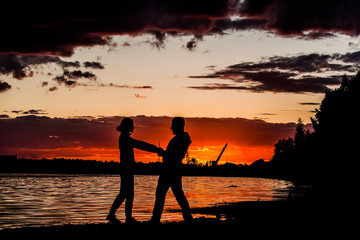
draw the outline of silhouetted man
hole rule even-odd
[[[158,154],[163,157],[164,168],[162,170],[159,177],[158,184],[156,191],[156,196],[155,205],[153,211],[153,215],[150,221],[154,223],[159,223],[160,221],[164,206],[166,194],[170,186],[176,199],[182,210],[182,214],[185,220],[188,221],[193,219],[190,211],[190,207],[182,188],[182,175],[180,169],[181,169],[182,161],[186,153],[191,142],[190,135],[186,132],[184,132],[185,121],[182,117],[177,117],[172,120],[171,130],[175,136],[170,141],[165,151],[164,150]]]

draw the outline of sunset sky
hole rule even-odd
[[[300,116],[307,124],[324,96],[326,89],[338,87],[343,75],[353,76],[360,68],[360,22],[358,1],[296,1],[274,0],[265,1],[245,0],[212,1],[196,0],[178,2],[154,0],[134,1],[51,1],[50,5],[45,1],[23,1],[13,0],[2,8],[14,13],[11,19],[4,15],[0,16],[3,25],[0,43],[0,154],[12,154],[20,157],[47,158],[60,157],[118,161],[118,156],[116,127],[123,117],[133,117],[135,124],[134,137],[164,147],[171,138],[170,126],[172,116],[182,116],[186,118],[186,128],[193,141],[189,151],[189,155],[204,161],[215,160],[225,143],[229,143],[222,162],[250,163],[260,158],[271,160],[274,145],[278,139],[293,136],[297,120]],[[158,160],[157,155],[136,151],[136,160],[146,162]]]

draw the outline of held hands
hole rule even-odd
[[[164,156],[165,154],[165,150],[160,147],[158,148],[157,148],[156,152],[158,155],[159,156]]]

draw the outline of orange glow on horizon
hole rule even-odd
[[[32,158],[37,159],[46,158],[50,159],[54,158],[77,159],[90,160],[94,160],[106,162],[119,162],[119,149],[91,148],[74,147],[72,148],[44,149],[29,149],[23,148],[19,153],[19,157]],[[223,164],[227,162],[237,164],[251,164],[252,162],[262,158],[266,160],[270,160],[273,154],[273,147],[265,146],[256,147],[250,146],[239,146],[229,145],[227,149],[224,152],[218,164]],[[201,164],[205,165],[207,161],[212,161],[216,160],[224,145],[218,145],[216,146],[191,146],[188,152],[188,156],[191,160],[193,158],[197,160],[197,164]],[[135,149],[135,158],[137,162],[149,163],[150,162],[162,161],[163,160],[154,153],[150,153]],[[186,163],[186,156],[182,162]]]

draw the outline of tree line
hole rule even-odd
[[[348,186],[350,178],[354,178],[356,174],[355,160],[357,160],[359,155],[357,148],[359,144],[360,125],[358,122],[358,117],[360,98],[360,71],[354,78],[350,79],[344,75],[340,87],[326,92],[325,96],[316,112],[315,117],[311,119],[313,131],[305,130],[303,122],[299,119],[293,138],[281,139],[275,144],[274,155],[269,165],[273,172],[295,181],[302,182],[307,182],[324,187],[338,185],[345,182]]]

